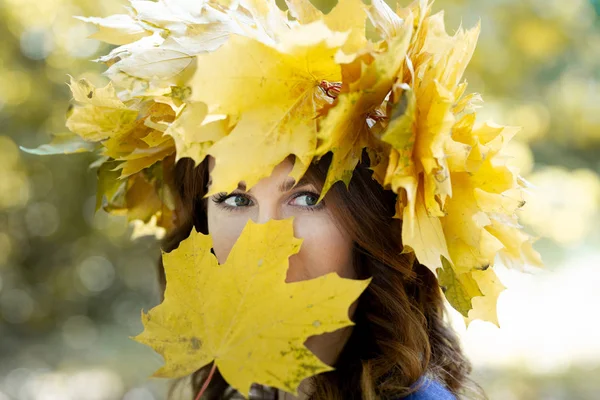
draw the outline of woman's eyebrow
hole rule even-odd
[[[280,192],[286,192],[290,190],[294,187],[295,180],[293,179],[287,179],[278,186]],[[296,188],[306,186],[312,184],[304,177],[302,177],[295,186]]]
[[[294,186],[295,180],[293,179],[287,179],[278,186],[279,191],[282,192],[286,192],[292,189]],[[302,177],[298,182],[296,186],[295,187],[297,188],[309,185],[312,184],[304,177]],[[238,189],[245,192],[246,190],[246,185],[243,181],[238,184],[237,190]],[[252,192],[252,189],[250,189],[250,192]]]

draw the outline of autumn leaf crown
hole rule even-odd
[[[91,37],[119,46],[98,60],[107,65],[108,86],[97,88],[85,80],[70,80],[75,104],[68,116],[67,125],[72,134],[56,136],[51,143],[30,151],[40,154],[94,151],[101,155],[97,162],[99,182],[97,206],[163,232],[174,228],[177,200],[170,183],[175,161],[186,156],[199,163],[209,154],[216,158],[211,193],[232,191],[243,179],[249,189],[289,155],[296,156],[291,176],[299,179],[311,164],[331,151],[332,157],[321,198],[337,180],[347,185],[364,149],[368,152],[374,177],[382,186],[397,193],[396,217],[403,220],[402,243],[425,265],[435,272],[449,302],[469,320],[479,317],[497,323],[494,304],[503,287],[490,267],[498,254],[506,265],[540,264],[539,255],[532,249],[532,240],[520,227],[515,213],[522,205],[523,181],[502,155],[502,150],[519,129],[488,122],[476,125],[476,110],[481,102],[479,94],[466,94],[467,83],[461,79],[476,46],[480,28],[460,29],[452,36],[446,33],[442,12],[432,15],[430,2],[423,0],[393,10],[382,0],[372,0],[370,7],[357,0],[342,0],[326,15],[306,0],[286,0],[288,11],[282,11],[273,0],[206,1],[164,0],[155,1],[131,0],[130,13],[102,18],[79,18],[99,28]],[[365,36],[367,20],[373,25],[376,38],[370,40]]]

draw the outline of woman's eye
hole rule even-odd
[[[316,205],[318,198],[319,197],[313,194],[307,193],[308,194],[303,194],[298,196],[293,200],[299,202],[298,206],[309,207]]]
[[[232,207],[242,207],[247,206],[250,204],[250,200],[246,197],[239,195],[233,195],[224,200],[224,203]]]

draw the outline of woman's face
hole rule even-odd
[[[209,197],[207,207],[208,229],[213,239],[214,252],[220,263],[224,262],[249,218],[258,223],[264,223],[270,219],[285,219],[293,216],[294,236],[303,239],[300,251],[290,257],[286,282],[293,282],[315,278],[331,272],[336,272],[343,278],[356,278],[352,263],[352,240],[337,227],[324,201],[315,206],[319,193],[312,184],[301,181],[296,187],[290,190],[294,180],[286,175],[292,170],[292,162],[286,159],[276,167],[271,175],[261,180],[246,193],[243,180],[236,190],[229,194],[222,193]],[[209,158],[209,173],[214,168],[214,158]]]

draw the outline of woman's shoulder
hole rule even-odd
[[[447,389],[439,382],[430,378],[426,377],[422,377],[415,385],[415,386],[422,381],[424,381],[417,391],[401,399],[404,400],[455,400],[458,398]]]

